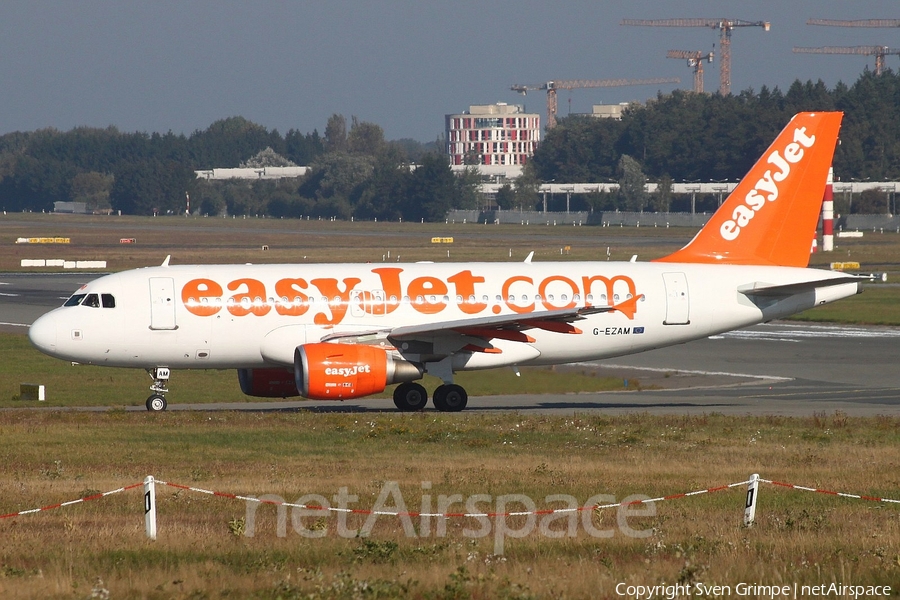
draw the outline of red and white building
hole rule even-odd
[[[532,113],[525,113],[522,106],[499,103],[488,105],[472,105],[466,113],[446,115],[446,139],[452,165],[476,164],[481,165],[524,165],[533,154],[540,141],[540,115]]]

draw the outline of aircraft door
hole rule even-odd
[[[684,325],[690,323],[689,314],[689,296],[687,280],[684,273],[663,273],[664,284],[666,291],[666,317],[664,321],[664,325]]]
[[[174,282],[173,278],[165,277],[150,277],[151,320],[150,330],[172,330],[177,329],[175,315],[174,286]]]

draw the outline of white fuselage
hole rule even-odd
[[[96,294],[112,306],[82,304],[58,308],[36,320],[29,335],[37,347],[52,356],[81,363],[123,367],[197,369],[252,368],[293,365],[295,347],[337,335],[370,335],[397,327],[517,314],[530,318],[543,311],[589,306],[617,306],[636,296],[641,298],[629,308],[593,314],[573,323],[581,333],[563,333],[534,328],[525,331],[533,342],[494,340],[495,353],[462,353],[454,357],[453,370],[529,364],[538,365],[607,358],[675,344],[785,316],[857,293],[857,282],[807,288],[794,295],[762,299],[749,297],[740,291],[759,286],[783,286],[840,277],[839,273],[804,268],[692,264],[611,262],[564,262],[552,263],[368,264],[169,266],[148,268],[107,275],[85,285],[77,294]],[[415,354],[419,350],[398,345],[397,351],[409,360],[428,360]]]

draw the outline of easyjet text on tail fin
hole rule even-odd
[[[675,253],[657,260],[664,262],[771,265],[804,267],[808,265],[810,250],[820,212],[828,170],[831,165],[843,114],[839,112],[798,113],[794,117],[691,242]]]

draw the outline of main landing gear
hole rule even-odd
[[[395,404],[400,411],[407,412],[412,412],[424,409],[427,403],[428,397],[426,389],[420,384],[413,382],[407,382],[398,385],[393,394],[393,399]]]
[[[393,400],[398,409],[404,412],[412,412],[424,409],[427,403],[428,397],[426,389],[420,384],[413,382],[399,384],[393,393]],[[441,412],[457,412],[463,410],[466,406],[468,397],[465,389],[461,386],[453,384],[445,384],[438,387],[433,394],[433,405]]]
[[[468,398],[467,393],[463,387],[455,384],[445,384],[437,387],[433,394],[433,404],[439,411],[446,412],[457,412],[461,411],[466,407]]]
[[[153,394],[149,396],[146,402],[146,407],[148,411],[155,412],[161,412],[166,410],[167,404],[164,394],[169,392],[166,386],[170,375],[170,369],[166,367],[158,367],[147,371],[154,381],[150,388]]]

